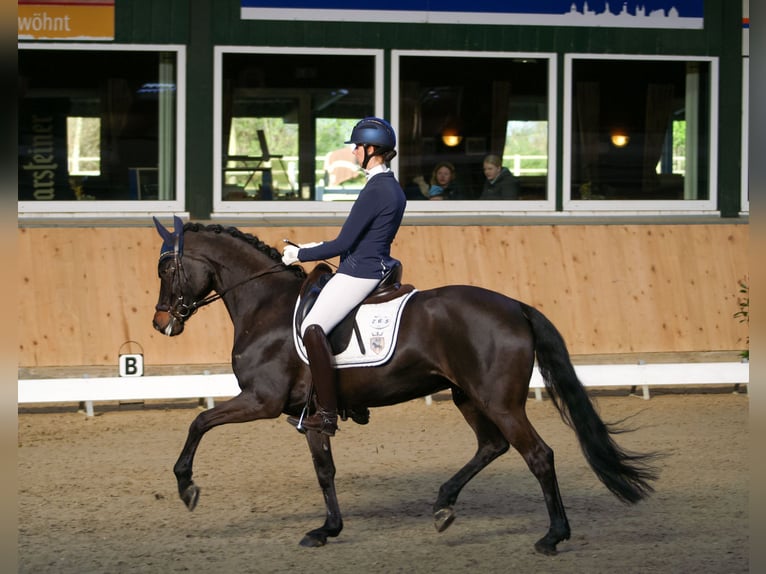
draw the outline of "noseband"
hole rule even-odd
[[[200,305],[197,301],[186,305],[182,285],[188,282],[188,277],[183,266],[182,259],[179,250],[168,251],[161,253],[158,263],[158,268],[167,259],[173,257],[172,278],[171,284],[172,288],[171,294],[178,293],[176,300],[170,305],[158,303],[155,308],[158,311],[168,312],[174,319],[183,322],[196,312]]]

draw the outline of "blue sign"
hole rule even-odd
[[[635,28],[703,29],[704,0],[643,0],[633,1],[567,0],[470,0],[388,0],[386,10],[360,8],[358,0],[241,0],[241,19],[278,20],[426,23],[457,24],[581,26]]]

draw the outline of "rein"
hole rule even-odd
[[[155,310],[167,312],[176,319],[184,322],[200,308],[210,304],[220,299],[226,294],[236,288],[261,277],[279,272],[286,271],[288,268],[281,263],[277,263],[266,269],[258,272],[214,294],[188,304],[184,303],[184,297],[179,276],[183,276],[185,281],[186,275],[183,265],[181,256],[178,250],[172,253],[175,264],[174,271],[173,284],[177,286],[179,294],[175,302],[172,306],[158,304]],[[163,257],[161,254],[159,265],[166,258],[172,254],[168,253]]]
[[[198,309],[216,301],[222,298],[226,294],[236,288],[258,278],[271,274],[288,270],[282,263],[276,263],[265,270],[259,272],[235,284],[212,295],[210,295],[197,302],[192,303],[189,307],[191,308],[193,313]]]

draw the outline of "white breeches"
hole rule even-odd
[[[373,291],[380,281],[376,279],[359,278],[344,274],[336,273],[323,288],[312,308],[301,324],[301,337],[305,332],[306,328],[313,324],[320,325],[326,335],[347,316],[349,312]]]

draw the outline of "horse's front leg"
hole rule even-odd
[[[321,487],[326,507],[326,518],[323,526],[307,533],[300,542],[301,546],[308,547],[317,547],[325,545],[328,537],[336,537],[342,531],[343,525],[334,482],[336,470],[332,455],[329,436],[309,430],[306,436],[320,487]]]
[[[173,470],[177,480],[179,495],[187,507],[191,512],[196,506],[198,501],[200,489],[192,480],[194,455],[204,434],[208,431],[217,426],[229,423],[238,423],[247,422],[261,418],[269,418],[277,415],[272,415],[266,412],[262,403],[256,404],[257,399],[251,394],[241,393],[235,397],[199,414],[190,425],[186,441],[181,453],[174,466]]]

